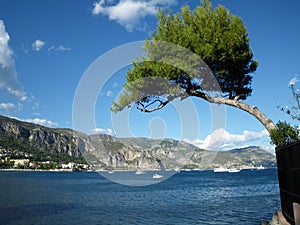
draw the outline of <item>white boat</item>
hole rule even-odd
[[[228,172],[230,173],[234,173],[242,171],[240,170],[242,169],[233,168],[231,170],[230,168]]]
[[[255,169],[260,170],[264,170],[266,168],[261,165]]]
[[[217,168],[216,169],[215,167],[214,172],[229,172],[229,169],[221,167]]]
[[[153,174],[153,179],[158,179],[163,178],[163,175],[157,174]]]
[[[173,170],[177,173],[180,173],[180,168],[177,167]]]
[[[134,173],[137,175],[145,174],[145,172],[140,169],[139,169]]]

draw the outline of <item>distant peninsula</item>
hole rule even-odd
[[[202,149],[182,141],[167,139],[127,138],[119,138],[105,134],[87,135],[83,133],[69,129],[54,128],[50,128],[35,124],[21,121],[7,117],[0,116],[0,169],[28,169],[72,171],[103,170],[144,170],[201,169],[214,169],[219,167],[228,168],[254,168],[262,165],[265,168],[276,167],[276,161],[275,156],[260,148],[255,146],[227,151],[214,151]]]

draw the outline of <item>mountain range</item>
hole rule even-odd
[[[84,162],[90,165],[95,169],[105,169],[132,170],[141,169],[145,170],[168,169],[211,169],[219,167],[233,168],[238,167],[249,168],[261,165],[265,167],[276,167],[276,161],[275,156],[256,146],[239,149],[235,149],[228,151],[214,151],[202,149],[182,141],[171,139],[166,139],[130,138],[119,138],[104,134],[89,135],[69,129],[55,128],[50,128],[35,124],[21,121],[8,117],[0,116],[0,153],[7,156],[8,154],[21,155],[37,160],[64,161]]]

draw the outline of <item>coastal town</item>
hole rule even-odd
[[[80,171],[90,171],[91,169],[89,165],[87,164],[69,161],[70,160],[52,161],[51,156],[47,156],[43,159],[45,160],[37,159],[38,157],[32,153],[28,153],[17,150],[8,150],[0,146],[0,170],[37,170],[44,171],[42,170],[53,171],[69,172]]]

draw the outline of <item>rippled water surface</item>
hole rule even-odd
[[[158,184],[146,186],[127,186],[114,183],[95,173],[67,173],[45,172],[0,172],[0,224],[107,224],[213,224],[217,225],[234,224],[257,225],[263,220],[270,220],[274,212],[280,207],[277,174],[276,169],[268,169],[259,171],[243,170],[238,173],[214,173],[210,171],[203,171],[181,172]],[[121,172],[114,175],[125,176]]]

